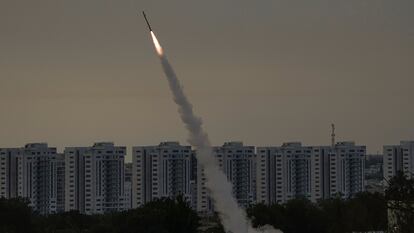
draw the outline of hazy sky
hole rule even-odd
[[[269,0],[208,0],[163,1],[159,0],[0,0],[0,138],[0,147],[22,146],[26,142],[46,142],[62,150],[63,146],[86,145],[103,140],[126,146],[153,144],[166,140],[178,140],[185,144],[186,133],[180,121],[163,73],[153,49],[141,11],[145,9],[153,28],[165,49],[194,105],[196,113],[201,115],[214,145],[228,140],[240,140],[252,145],[278,145],[287,141],[301,141],[305,144],[330,144],[330,122],[337,124],[337,140],[353,140],[360,144],[367,144],[369,153],[381,150],[383,144],[392,144],[414,137],[414,0],[291,0],[287,1]]]

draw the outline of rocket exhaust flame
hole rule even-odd
[[[150,31],[154,45],[158,55],[161,56],[163,55],[163,50],[158,40],[153,32],[154,31]]]
[[[160,44],[152,30],[150,30],[154,45],[161,61],[161,64],[168,81],[170,89],[173,95],[174,101],[177,105],[181,120],[185,125],[189,134],[188,142],[197,149],[197,158],[199,166],[203,167],[206,178],[205,184],[214,202],[214,207],[218,212],[226,232],[237,233],[254,233],[259,232],[274,233],[281,232],[268,226],[267,229],[257,230],[252,227],[250,222],[247,218],[245,211],[239,207],[232,195],[232,185],[228,180],[225,174],[220,170],[216,160],[212,154],[212,148],[207,134],[202,127],[202,122],[200,118],[194,114],[192,105],[185,94],[179,81]]]

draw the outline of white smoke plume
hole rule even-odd
[[[214,202],[215,209],[219,212],[220,218],[226,232],[237,233],[250,233],[267,232],[277,233],[278,231],[268,227],[265,231],[252,228],[251,224],[246,215],[245,211],[239,207],[236,201],[232,195],[232,185],[227,179],[224,173],[220,170],[212,153],[212,148],[207,133],[203,130],[201,119],[194,114],[192,105],[184,93],[181,85],[176,75],[154,33],[151,30],[151,35],[157,52],[161,61],[162,66],[168,81],[170,89],[173,95],[175,103],[178,105],[178,112],[189,133],[188,141],[197,151],[197,159],[199,163],[203,168],[206,176],[206,185],[209,190]]]

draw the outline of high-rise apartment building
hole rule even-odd
[[[366,152],[366,146],[357,145],[353,142],[339,142],[335,144],[333,153],[331,153],[329,160],[329,182],[330,186],[329,191],[329,197],[338,196],[346,198],[353,197],[357,193],[361,192],[365,190],[364,183],[365,160]]]
[[[21,148],[1,148],[0,151],[0,196],[7,198],[13,198],[18,197],[18,172],[19,168],[18,163],[19,160],[18,157],[23,152]]]
[[[136,208],[148,202],[165,197],[175,197],[181,194],[189,203],[193,203],[191,190],[193,189],[192,180],[193,180],[192,173],[193,162],[192,157],[192,151],[190,146],[183,146],[176,142],[163,142],[156,146],[137,146],[132,148],[132,198],[133,208]]]
[[[246,146],[241,142],[227,142],[222,146],[213,147],[213,155],[216,159],[219,168],[224,172],[227,177],[228,181],[232,183],[233,195],[236,199],[239,205],[246,208],[249,204],[253,204],[256,200],[256,161],[255,146]],[[198,192],[197,199],[197,211],[202,212],[211,212],[214,207],[209,196],[208,190],[205,185],[206,179],[202,167],[198,163],[197,172],[197,180],[198,185],[197,192]]]
[[[404,173],[407,177],[412,178],[414,177],[414,141],[401,141],[399,145],[385,145],[383,148],[383,165],[384,177],[385,181],[384,184],[387,184],[388,181],[400,171]]]
[[[41,214],[47,214],[59,212],[63,203],[60,203],[62,194],[61,183],[58,182],[61,178],[62,158],[56,154],[56,148],[51,148],[45,143],[31,143],[22,148],[4,148],[0,149],[0,196],[7,198],[23,197],[28,199],[33,210]]]
[[[125,200],[124,198],[125,205],[124,203],[125,208],[130,209],[132,208],[132,163],[126,163],[125,165],[124,180]]]
[[[56,212],[60,213],[65,211],[65,161],[64,154],[57,154],[55,159],[54,162],[55,164],[54,169],[56,169],[55,173],[56,175],[56,189],[57,207]]]
[[[333,146],[303,146],[298,142],[286,143],[279,147],[257,147],[257,158],[258,162],[257,169],[257,202],[267,204],[282,203],[294,198],[303,197],[315,201],[336,196],[349,197],[364,190],[364,172],[365,146],[358,146],[351,142],[340,142]]]
[[[63,154],[56,154],[56,148],[51,148],[45,143],[31,143],[22,148],[0,148],[0,196],[8,198],[19,197],[27,197],[33,209],[42,214],[46,214],[74,210],[87,214],[101,214],[135,208],[159,198],[170,198],[182,195],[194,209],[200,212],[211,213],[215,208],[210,198],[202,165],[197,163],[196,152],[189,146],[184,146],[176,142],[164,142],[154,146],[138,146],[132,148],[132,164],[124,164],[126,148],[102,141],[90,147],[66,147]],[[328,146],[304,146],[298,142],[285,143],[281,146],[263,147],[246,146],[241,142],[227,142],[220,146],[213,147],[212,151],[218,167],[224,173],[231,184],[233,195],[242,208],[255,203],[283,203],[293,198],[304,197],[313,201],[334,197],[348,198],[364,190],[364,172],[366,148],[351,142],[341,142]],[[399,169],[409,176],[413,178],[414,160],[414,141],[407,141],[395,146],[384,146],[384,172],[386,179],[390,179]]]
[[[101,214],[125,210],[130,207],[125,206],[125,199],[124,176],[124,158],[126,154],[126,147],[120,146],[116,146],[112,143],[108,142],[95,143],[92,147],[66,147],[64,151],[65,159],[65,186],[65,211],[77,210],[81,213],[90,214]]]
[[[257,199],[259,203],[264,203],[268,204],[284,202],[291,199],[299,197],[303,197],[315,200],[324,197],[324,178],[327,172],[324,168],[324,159],[330,152],[329,147],[317,147],[303,146],[298,142],[285,143],[279,147],[257,147],[258,162],[257,175],[258,190]]]

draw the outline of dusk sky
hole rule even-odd
[[[369,153],[381,152],[383,144],[395,144],[402,140],[414,140],[414,0],[296,0],[292,1],[264,0],[259,1],[243,0],[175,1],[139,0],[1,0],[0,5],[0,132],[0,147],[18,147],[30,142],[46,142],[62,151],[64,146],[89,146],[95,141],[113,141],[118,145],[150,145],[169,140],[177,140],[186,145],[187,134],[181,122],[154,49],[141,11],[145,10],[152,26],[176,71],[194,107],[195,112],[202,117],[213,144],[218,145],[228,140],[242,141],[251,145],[278,145],[288,141],[301,141],[306,145],[328,145],[330,141],[330,123],[336,123],[337,140],[350,140],[366,145]]]

